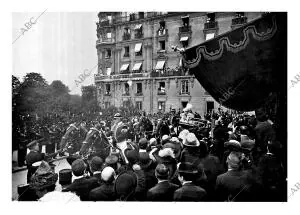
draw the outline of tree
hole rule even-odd
[[[69,93],[69,90],[67,86],[63,84],[60,80],[54,80],[50,85],[49,87],[52,92],[52,94],[56,96],[59,95],[64,95]]]

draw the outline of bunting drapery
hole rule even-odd
[[[269,13],[256,20],[248,23],[241,27],[214,38],[199,45],[186,49],[183,55],[183,60],[184,64],[210,95],[224,106],[232,109],[244,111],[250,111],[261,107],[268,98],[275,94],[286,90],[287,74],[287,13]]]

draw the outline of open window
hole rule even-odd
[[[165,82],[159,82],[158,94],[161,95],[162,95],[166,94],[165,87]]]
[[[142,64],[143,63],[135,63],[133,68],[132,71],[136,73],[140,73],[141,72]]]
[[[136,95],[142,95],[143,91],[142,93],[142,83],[137,83],[136,86]]]
[[[189,37],[187,36],[182,36],[180,39],[180,41],[183,47],[186,48],[188,46],[189,42]]]
[[[165,49],[165,41],[163,40],[161,41],[159,41],[160,51],[164,51]]]
[[[123,64],[121,68],[120,69],[120,73],[124,74],[129,73],[129,64]]]
[[[105,87],[105,95],[110,95],[111,91],[110,84],[106,84]]]
[[[142,43],[139,43],[135,45],[135,56],[142,56]]]
[[[129,46],[125,46],[124,49],[124,57],[129,57],[129,49],[130,51]]]
[[[128,83],[124,83],[124,95],[129,95],[129,84]]]
[[[111,57],[111,49],[105,49],[105,57],[106,59],[110,59]]]

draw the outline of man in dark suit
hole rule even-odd
[[[205,199],[207,194],[205,190],[199,186],[196,186],[193,182],[196,178],[198,174],[198,172],[197,167],[190,163],[180,163],[178,170],[179,175],[178,177],[181,183],[182,183],[182,187],[176,190],[173,197],[174,201],[195,201],[193,202],[200,201],[204,201]]]
[[[247,201],[249,187],[251,186],[248,182],[247,178],[247,174],[243,171],[241,169],[241,158],[239,153],[235,152],[231,152],[228,157],[227,159],[228,171],[225,173],[218,176],[216,182],[216,196],[218,201]]]
[[[88,201],[89,199],[89,192],[93,189],[99,186],[97,178],[94,178],[85,176],[86,166],[86,165],[82,159],[76,159],[72,164],[72,169],[73,175],[80,178],[75,179],[72,184],[69,185],[65,187],[66,188],[61,191],[66,192],[74,192],[79,196],[81,201]]]
[[[92,178],[96,178],[100,187],[101,183],[101,173],[102,169],[103,161],[100,157],[96,156],[92,158],[90,165],[90,171],[91,171],[93,175],[92,174]]]
[[[94,201],[114,201],[116,200],[116,196],[114,190],[114,183],[116,175],[114,169],[111,167],[105,167],[102,172],[101,175],[102,180],[103,182],[101,186],[90,191],[89,198],[89,200]]]
[[[172,201],[175,190],[179,188],[179,186],[171,183],[168,181],[169,173],[169,169],[163,164],[158,164],[155,170],[155,175],[158,180],[158,181],[157,185],[150,189],[147,193],[147,200],[150,201]]]

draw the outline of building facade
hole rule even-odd
[[[194,76],[189,74],[181,65],[181,55],[177,52],[173,51],[172,46],[182,47],[187,48],[201,43],[240,26],[250,21],[260,17],[263,13],[255,12],[247,12],[243,13],[229,12],[218,12],[214,13],[198,12],[140,12],[136,13],[112,12],[101,12],[98,14],[99,20],[97,23],[97,39],[96,44],[98,59],[98,74],[95,75],[95,84],[97,88],[97,98],[99,106],[103,108],[107,108],[112,105],[116,107],[126,106],[131,101],[136,107],[149,113],[154,113],[168,111],[173,108],[182,110],[188,102],[193,105],[193,111],[197,112],[203,116],[207,112],[218,109],[220,105],[207,93]]]

